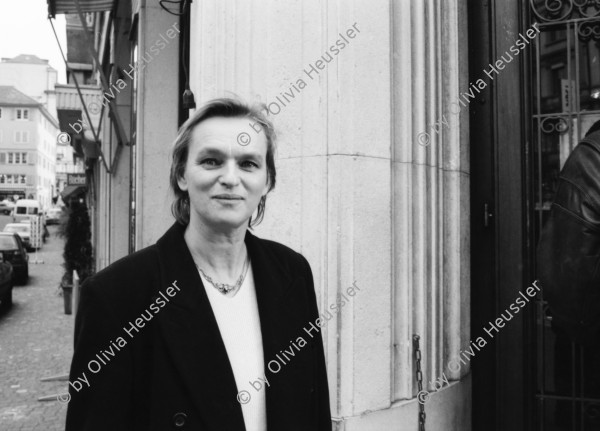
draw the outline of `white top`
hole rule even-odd
[[[267,431],[266,410],[266,394],[264,380],[265,375],[262,336],[251,263],[249,268],[243,283],[234,297],[227,297],[221,293],[199,273],[216,319],[233,370],[238,392],[243,390],[248,392],[251,398],[247,403],[240,403],[242,409],[246,431]]]

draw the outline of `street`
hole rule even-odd
[[[37,254],[37,258],[45,263],[32,263],[36,257],[36,253],[29,253],[29,282],[25,285],[15,285],[13,292],[14,306],[7,312],[0,314],[0,431],[56,431],[64,429],[66,405],[56,401],[39,402],[39,397],[67,392],[67,381],[41,382],[41,378],[67,374],[72,354],[73,332],[73,315],[64,315],[63,297],[58,295],[58,288],[63,270],[62,263],[63,239],[56,236],[57,226],[48,226],[50,237]],[[10,221],[10,216],[0,216],[0,228]]]

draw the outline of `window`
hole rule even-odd
[[[29,113],[28,109],[17,109],[16,112],[17,120],[28,120],[29,118]]]
[[[7,153],[6,154],[6,163],[11,164],[27,164],[27,153],[25,152],[9,152]]]
[[[4,236],[0,237],[0,249],[4,250],[19,249],[19,247],[15,238],[10,236]]]
[[[29,141],[29,132],[27,131],[19,131],[15,132],[15,142],[18,143],[28,143]]]
[[[18,174],[0,174],[0,184],[26,184],[26,180],[27,176],[26,175]],[[19,213],[19,211],[16,212]]]

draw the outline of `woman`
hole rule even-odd
[[[263,218],[267,193],[274,188],[276,173],[274,164],[275,136],[272,125],[261,111],[230,98],[210,101],[182,126],[174,145],[170,180],[176,199],[172,209],[177,222],[153,245],[124,258],[85,280],[75,327],[75,348],[70,377],[70,401],[67,416],[67,431],[104,430],[166,430],[172,428],[219,431],[312,431],[331,430],[328,388],[321,333],[314,323],[318,315],[311,268],[303,256],[278,243],[257,238],[247,230]]]

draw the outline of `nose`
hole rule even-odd
[[[238,185],[240,181],[237,165],[236,166],[235,161],[230,161],[225,163],[223,167],[223,171],[219,179],[220,184],[224,186],[232,188]]]

